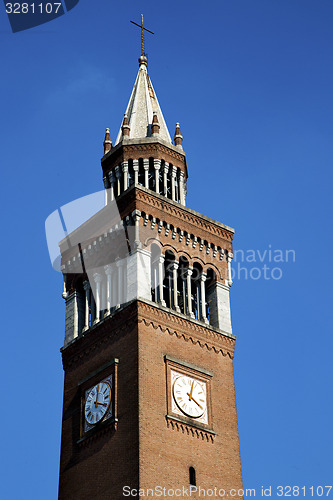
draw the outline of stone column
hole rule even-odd
[[[106,284],[105,276],[103,276],[102,279],[101,286],[100,305],[100,319],[104,319],[105,315],[106,303],[106,288],[107,282]]]
[[[107,175],[109,175],[110,187],[110,201],[113,201],[115,198],[114,190],[115,180],[114,172],[111,172]]]
[[[160,303],[162,306],[166,306],[166,303],[163,297],[163,291],[164,271],[164,266],[165,256],[161,254],[159,257],[158,264],[158,279],[159,295]]]
[[[138,184],[138,180],[139,164],[139,160],[135,159],[137,160],[133,160],[133,164],[134,178],[134,185],[137,186]]]
[[[85,310],[84,325],[83,332],[87,331],[89,328],[89,313],[90,295],[91,291],[90,290],[90,285],[89,281],[84,281],[83,285],[85,292]]]
[[[228,284],[230,287],[233,283],[231,277],[231,262],[233,258],[233,254],[234,253],[228,252],[227,256],[228,270]]]
[[[169,163],[165,162],[163,169],[163,193],[167,198],[167,177],[169,170]]]
[[[118,273],[117,270],[116,263],[114,263],[110,266],[112,267],[112,272],[111,291],[111,308],[115,308],[117,305],[118,286],[117,281],[117,277]]]
[[[180,199],[180,203],[185,206],[185,175],[182,171],[180,172],[179,185]]]
[[[101,289],[102,275],[98,273],[94,273],[93,276],[96,287],[95,295],[96,313],[94,324],[97,324],[100,320],[101,297]]]
[[[134,221],[135,227],[134,232],[135,230],[134,238],[134,242],[135,248],[141,248],[140,235],[139,223],[141,215],[141,211],[137,210],[134,210],[131,215],[132,215]]]
[[[206,303],[205,284],[207,276],[205,272],[204,274],[202,271],[200,278],[201,294],[201,318],[205,323],[209,323],[208,322],[206,315]]]
[[[149,180],[148,176],[149,170],[149,159],[143,159],[143,166],[145,174],[145,186],[148,190],[149,186]]]
[[[172,270],[173,276],[173,297],[174,307],[177,312],[180,312],[180,309],[178,305],[178,274],[179,262],[173,262]]]
[[[117,277],[117,282],[118,286],[117,293],[117,303],[116,307],[119,308],[123,302],[123,267],[124,261],[121,259],[117,260],[116,261],[116,265],[118,270]]]
[[[186,301],[186,277],[183,271],[182,280],[182,285],[183,303],[183,313],[186,314],[186,306],[187,308]],[[184,272],[184,269],[183,270]]]
[[[121,171],[120,166],[116,166],[115,168],[115,172],[117,185],[117,195],[119,196],[121,193]]]
[[[107,278],[106,295],[106,311],[105,316],[106,316],[110,315],[111,305],[112,284],[112,272],[113,270],[111,264],[104,266],[105,273]]]
[[[104,185],[105,189],[105,207],[109,202],[109,196],[110,182],[108,178],[109,177],[104,177],[103,180]]]
[[[159,159],[154,159],[155,178],[155,190],[158,195],[160,190],[159,185],[159,174],[161,166],[161,160]]]
[[[121,165],[122,166],[123,178],[123,188],[125,192],[128,188],[128,161],[123,161]]]
[[[63,287],[62,298],[65,299],[67,298],[68,294],[66,288],[66,274],[63,274]]]
[[[151,262],[151,286],[152,292],[154,289],[154,294],[155,298],[154,299],[152,294],[152,299],[157,303],[159,302],[159,298],[158,281],[158,262],[156,265],[156,262]]]
[[[193,268],[188,267],[186,274],[187,284],[187,314],[192,318],[194,318],[194,315],[192,311],[191,288],[191,279],[193,272]]]
[[[176,177],[177,169],[174,165],[172,168],[171,175],[171,190],[172,200],[175,201],[175,181]]]

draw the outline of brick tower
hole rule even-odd
[[[180,128],[177,122],[173,144],[147,70],[147,58],[140,56],[139,70],[117,139],[113,146],[108,128],[105,136],[102,164],[106,206],[60,242],[66,306],[66,330],[62,356],[65,374],[59,492],[59,500],[117,500],[129,495],[129,490],[164,488],[166,498],[173,497],[169,490],[192,489],[192,498],[200,498],[194,488],[238,490],[242,487],[233,369],[235,338],[231,328],[229,298],[233,229],[186,207],[187,167]]]

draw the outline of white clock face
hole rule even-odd
[[[206,409],[206,390],[205,383],[191,377],[185,375],[181,375],[174,380],[173,387],[173,397],[176,404],[180,411],[191,418],[198,418],[202,416]]]
[[[85,419],[89,424],[93,425],[102,420],[105,415],[110,407],[111,399],[111,389],[109,384],[105,382],[101,382],[95,386],[90,390],[85,403]]]

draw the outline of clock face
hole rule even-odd
[[[89,424],[93,425],[102,420],[105,415],[110,407],[111,399],[111,388],[109,384],[105,382],[101,382],[95,386],[90,390],[86,399],[85,406],[85,419]]]
[[[184,375],[180,375],[174,380],[173,387],[173,397],[176,404],[180,411],[191,418],[198,418],[202,416],[206,409],[206,385],[205,383],[191,377]]]

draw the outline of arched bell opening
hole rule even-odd
[[[133,165],[133,161],[134,160],[130,159],[128,161],[128,187],[130,187],[134,184],[135,180],[135,177]]]
[[[155,175],[154,160],[151,156],[149,159],[148,178],[148,185],[147,187],[151,190],[155,191],[156,182],[155,181]]]
[[[157,303],[161,302],[160,289],[161,291],[160,282],[160,273],[159,269],[160,265],[161,251],[160,247],[156,244],[154,242],[151,246],[151,287],[152,301]]]
[[[139,158],[138,163],[139,163],[138,172],[138,184],[142,186],[145,186],[145,172],[143,162],[143,158]]]
[[[201,289],[201,277],[203,271],[201,265],[195,262],[193,266],[193,270],[191,280],[191,294],[192,312],[196,320],[200,320],[202,315],[201,312],[201,296],[202,298]]]
[[[181,256],[179,260],[179,264],[177,284],[178,304],[181,313],[186,314],[188,310],[187,285],[187,275],[189,267],[189,261],[185,257]]]
[[[171,251],[167,250],[165,254],[164,269],[163,293],[163,298],[167,307],[171,308],[175,308],[174,291],[175,290],[174,283],[175,256]]]
[[[212,268],[208,268],[207,273],[207,277],[205,283],[205,301],[206,317],[209,324],[212,324],[212,302],[213,294],[215,294],[216,274],[216,273]]]

